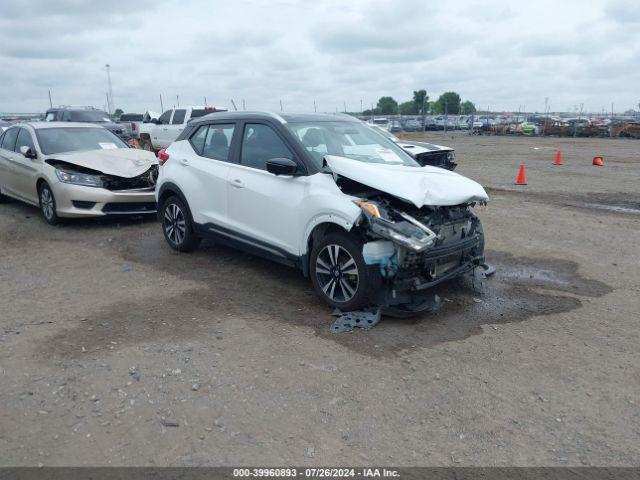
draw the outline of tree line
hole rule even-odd
[[[430,102],[426,90],[413,91],[413,99],[399,103],[392,96],[384,96],[379,99],[375,108],[363,111],[362,115],[393,115],[397,114],[406,115],[412,115],[431,114],[438,115],[447,113],[452,115],[465,114],[471,114],[476,112],[475,104],[468,100],[463,101],[458,93],[452,91],[443,93],[438,99]]]

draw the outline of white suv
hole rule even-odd
[[[169,246],[181,252],[195,249],[202,237],[208,237],[301,269],[305,276],[309,276],[318,295],[329,304],[347,312],[370,304],[414,311],[424,305],[428,289],[441,282],[472,271],[484,262],[484,237],[480,221],[472,212],[472,207],[489,199],[478,183],[452,172],[434,167],[421,167],[397,145],[356,119],[345,115],[292,115],[244,112],[228,112],[204,116],[190,123],[170,147],[159,152],[160,167],[156,193],[163,231]]]

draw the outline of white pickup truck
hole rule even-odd
[[[190,119],[194,118],[201,117],[210,113],[227,111],[226,108],[213,106],[192,106],[188,107],[180,107],[171,109],[164,112],[158,118],[146,123],[140,124],[139,137],[140,145],[144,150],[155,151],[168,147],[180,134]]]

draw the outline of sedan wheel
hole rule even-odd
[[[51,190],[49,186],[45,183],[40,187],[39,196],[40,207],[44,218],[46,222],[53,225],[58,223],[59,219],[56,210],[56,206],[55,199]]]

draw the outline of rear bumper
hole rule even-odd
[[[51,186],[56,202],[57,212],[60,217],[76,218],[99,217],[110,215],[125,215],[156,214],[155,194],[154,190],[111,191],[101,188],[81,186],[57,182]]]

